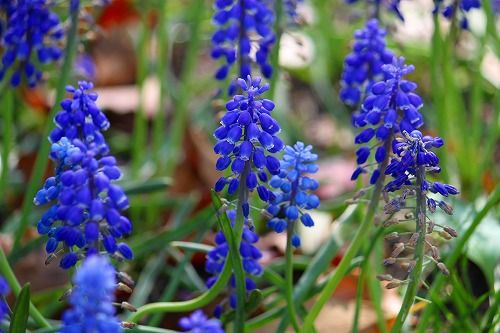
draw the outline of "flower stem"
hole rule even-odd
[[[0,193],[6,193],[6,187],[8,179],[9,165],[8,161],[11,147],[13,140],[13,132],[14,112],[12,99],[13,99],[12,93],[4,90],[3,92],[0,92],[0,96],[2,99],[2,106],[4,111],[3,128],[3,141],[1,159],[0,191]]]
[[[240,181],[237,204],[237,211],[235,225],[233,232],[233,242],[230,242],[230,248],[229,255],[232,259],[236,288],[236,297],[237,299],[236,304],[234,326],[234,332],[244,332],[245,316],[246,286],[245,279],[245,275],[239,249],[244,225],[244,219],[242,205],[248,202],[248,189],[245,182],[247,176],[250,171],[251,165],[249,161],[247,161],[243,171],[240,176]]]
[[[490,210],[496,207],[500,202],[500,187],[497,188],[489,198],[484,206],[477,214],[470,225],[462,236],[458,240],[454,248],[445,262],[447,267],[453,267],[458,260],[462,256],[462,252],[468,241],[481,222]],[[417,333],[424,333],[428,327],[428,324],[436,307],[435,302],[430,304],[427,304],[418,324]],[[435,298],[439,298],[439,292],[441,291],[446,278],[444,275],[440,274],[433,283],[428,293],[431,301]]]
[[[292,243],[293,229],[293,222],[289,221],[287,227],[287,240],[285,256],[286,264],[285,278],[286,282],[286,299],[289,318],[293,327],[296,333],[300,331],[300,327],[297,320],[297,316],[295,308],[295,304],[293,294],[294,289],[293,280],[293,247]]]
[[[178,302],[159,302],[147,304],[137,309],[137,312],[131,314],[127,320],[133,322],[137,322],[146,315],[155,313],[172,312],[188,312],[204,306],[211,302],[214,299],[225,289],[231,275],[233,266],[230,256],[224,266],[222,271],[214,285],[207,291],[201,295],[191,300]]]
[[[390,154],[386,154],[386,156],[380,167],[380,176],[375,185],[369,205],[368,210],[362,223],[355,235],[350,245],[336,269],[333,275],[330,276],[325,286],[316,300],[308,315],[306,317],[301,332],[306,333],[311,332],[313,324],[323,307],[329,299],[344,276],[348,272],[352,260],[368,237],[373,224],[373,220],[377,210],[381,193],[384,185],[385,177],[385,170],[388,164]],[[390,152],[393,135],[391,135],[384,144],[386,151]]]
[[[50,143],[47,138],[54,125],[52,121],[59,107],[57,103],[64,97],[65,89],[72,67],[76,49],[78,37],[77,33],[79,6],[71,12],[71,24],[67,36],[67,42],[65,55],[57,86],[55,99],[56,103],[52,107],[48,115],[43,134],[43,139],[38,150],[36,159],[27,189],[24,194],[20,222],[15,234],[15,239],[12,253],[15,253],[19,246],[22,237],[29,223],[29,216],[32,210],[33,206],[32,202],[41,181],[48,162],[47,156],[50,150]]]
[[[422,184],[425,178],[425,166],[418,166],[416,176],[416,208],[415,212],[416,218],[416,231],[419,235],[416,246],[415,245],[414,259],[416,262],[415,266],[411,274],[410,281],[406,290],[401,309],[398,314],[390,333],[399,333],[409,313],[411,307],[415,299],[420,282],[421,273],[422,273],[425,248],[426,224],[426,207],[425,194],[422,190]]]
[[[273,68],[273,72],[270,81],[270,88],[269,95],[273,99],[275,98],[275,94],[280,72],[279,63],[279,59],[280,45],[281,39],[283,32],[283,1],[275,1],[274,4],[275,15],[274,30],[276,35],[275,40],[276,38],[275,44],[271,52],[271,63]]]
[[[1,246],[0,247],[0,273],[4,276],[7,281],[13,292],[16,296],[20,293],[21,287],[10,266]],[[30,301],[30,306],[29,311],[32,318],[41,328],[51,328],[52,326],[36,308]]]

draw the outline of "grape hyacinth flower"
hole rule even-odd
[[[414,65],[404,65],[404,57],[394,58],[393,64],[383,65],[382,69],[388,78],[373,84],[370,95],[365,98],[360,111],[353,115],[353,126],[358,127],[366,127],[355,138],[355,143],[363,146],[356,151],[358,168],[354,172],[351,178],[353,180],[357,179],[361,173],[366,173],[370,164],[366,164],[372,150],[376,149],[374,154],[377,167],[371,174],[370,183],[375,184],[380,175],[380,165],[389,152],[391,139],[394,134],[402,131],[411,132],[423,125],[423,118],[418,110],[423,106],[422,98],[414,92],[418,84],[403,78],[414,71]],[[379,142],[369,147],[363,145],[370,142],[374,137]]]
[[[293,146],[286,146],[283,158],[280,162],[282,167],[279,175],[274,175],[270,181],[271,187],[277,189],[267,209],[267,213],[273,217],[268,223],[268,227],[279,233],[283,232],[289,226],[293,227],[293,223],[299,219],[305,227],[312,227],[314,222],[310,215],[303,211],[317,208],[320,202],[317,195],[310,193],[318,188],[319,184],[317,180],[306,176],[306,174],[315,174],[318,170],[318,165],[315,163],[318,157],[317,155],[312,153],[312,145],[305,146],[302,142],[298,142]],[[294,247],[300,247],[300,237],[294,233],[291,240]]]
[[[341,100],[346,104],[355,108],[358,108],[360,102],[371,92],[371,88],[374,82],[384,79],[387,75],[382,69],[382,65],[392,63],[394,56],[392,52],[386,48],[385,35],[386,37],[386,30],[381,28],[377,19],[371,19],[366,23],[364,28],[356,31],[354,34],[355,41],[353,47],[353,52],[346,57],[344,61],[344,69],[342,75],[340,95]]]
[[[116,159],[109,154],[109,149],[99,129],[109,128],[109,123],[104,115],[94,104],[97,95],[70,87],[68,91],[74,91],[74,98],[62,101],[63,110],[56,115],[56,123],[59,127],[51,133],[50,138],[53,143],[51,148],[50,157],[56,164],[55,176],[47,179],[42,189],[38,191],[34,199],[36,205],[46,204],[52,201],[57,201],[46,212],[38,223],[38,232],[48,236],[46,251],[49,255],[48,262],[61,252],[65,252],[60,261],[60,266],[65,269],[72,267],[84,255],[91,255],[104,250],[111,255],[132,259],[133,253],[126,243],[117,243],[116,239],[131,234],[133,224],[120,212],[128,208],[128,200],[122,189],[112,182],[121,177],[121,172],[116,163]],[[79,87],[85,86],[82,82]]]
[[[10,6],[2,6],[0,9],[6,17],[6,23],[2,34],[1,43],[3,50],[2,63],[0,67],[0,78],[4,79],[7,74],[11,85],[16,87],[25,79],[29,87],[33,87],[42,79],[42,71],[37,64],[47,64],[52,63],[60,59],[62,52],[60,45],[64,36],[64,31],[57,15],[51,11],[51,2],[44,0],[14,0]]]
[[[115,316],[115,309],[113,304],[115,296],[116,282],[115,276],[116,272],[114,268],[105,257],[101,257],[97,255],[93,255],[86,259],[76,273],[73,280],[74,284],[70,297],[70,302],[73,308],[68,310],[64,313],[62,318],[64,325],[61,330],[61,333],[78,333],[95,332],[118,333],[123,331],[120,323]]]
[[[267,78],[271,77],[272,73],[272,68],[269,62],[269,56],[272,45],[275,41],[275,36],[272,27],[274,19],[274,14],[270,7],[269,1],[263,0],[215,0],[215,13],[213,17],[213,21],[217,28],[212,37],[212,43],[213,45],[211,54],[214,59],[224,58],[224,64],[216,70],[215,77],[218,80],[224,80],[228,75],[232,66],[236,63],[239,65],[237,77],[246,77],[252,73],[252,47],[255,47],[255,61],[258,65],[263,76]],[[229,94],[233,94],[235,88],[234,84],[230,86]]]
[[[221,126],[214,131],[214,137],[218,140],[214,147],[214,152],[220,156],[216,163],[216,170],[223,171],[230,167],[231,175],[222,177],[215,183],[215,191],[220,192],[227,186],[227,191],[230,196],[240,189],[250,191],[257,190],[260,199],[266,202],[273,196],[266,186],[268,176],[265,169],[275,176],[280,170],[280,164],[278,159],[271,155],[282,150],[285,145],[277,135],[281,129],[278,122],[271,117],[271,112],[274,108],[274,103],[267,99],[261,99],[260,95],[269,89],[269,84],[261,85],[261,78],[251,79],[250,75],[247,81],[238,78],[237,82],[243,91],[243,95],[235,95],[226,105],[227,113],[221,118]],[[246,219],[249,214],[249,206],[246,198],[242,198],[241,208]]]
[[[101,132],[107,130],[110,124],[104,113],[99,109],[95,103],[98,97],[96,93],[91,91],[94,85],[90,82],[78,81],[78,87],[68,86],[65,91],[73,95],[72,98],[67,98],[60,103],[62,109],[56,115],[54,119],[56,126],[50,134],[49,138],[50,142],[55,143],[59,141],[63,136],[70,140],[79,139],[87,145],[93,145],[93,149],[97,150],[100,154],[107,154],[109,149]]]
[[[457,7],[459,11],[457,15],[458,15],[460,19],[460,27],[466,30],[469,28],[469,24],[467,16],[467,13],[473,9],[477,9],[481,8],[481,4],[479,0],[458,0],[460,1],[449,3],[444,5],[444,7],[441,12],[444,17],[450,20],[454,17]],[[443,0],[436,1],[435,13],[438,12],[443,4]]]
[[[0,275],[0,322],[9,312],[9,308],[5,300],[5,297],[9,294],[10,290],[10,289],[7,283],[4,278]]]
[[[245,286],[248,293],[257,288],[251,276],[258,276],[262,274],[263,270],[258,260],[262,257],[261,251],[255,245],[260,237],[253,231],[253,226],[244,223],[240,247],[240,254],[243,264],[243,268],[247,275],[245,282]],[[222,271],[228,256],[229,247],[222,231],[218,231],[215,238],[216,246],[207,254],[205,266],[205,270],[213,276],[208,279],[206,284],[209,289],[216,281],[219,275]],[[233,227],[236,219],[236,210],[228,210],[226,213]],[[230,299],[230,307],[236,308],[236,295],[231,292]],[[230,280],[230,286],[234,291],[235,285],[234,273]],[[219,317],[222,310],[220,306],[216,311],[216,317]]]
[[[394,179],[386,184],[385,190],[389,192],[394,192],[400,190],[405,187],[413,185],[418,166],[423,166],[426,172],[436,173],[440,172],[439,159],[432,149],[441,147],[445,144],[442,139],[438,137],[422,136],[421,131],[415,130],[408,134],[405,130],[403,133],[404,138],[399,138],[393,142],[393,149],[396,156],[392,159],[385,172],[387,174],[392,176]],[[450,195],[457,195],[459,192],[454,186],[438,182],[434,182],[423,179],[421,185],[422,191],[437,194],[446,197]],[[438,205],[441,209],[450,215],[451,211],[443,200],[438,201],[426,196],[426,200],[429,211],[434,212]]]
[[[288,19],[292,22],[290,23],[295,23],[298,21],[298,17],[297,8],[298,4],[303,2],[303,0],[283,0],[283,4],[284,10]]]
[[[195,333],[225,333],[225,332],[220,321],[216,319],[210,319],[204,314],[202,310],[197,310],[188,317],[183,317],[179,322],[179,324],[182,328],[184,332]]]
[[[435,195],[447,196],[459,194],[458,190],[452,185],[429,181],[426,177],[427,173],[440,173],[439,159],[432,150],[441,147],[444,143],[442,139],[438,137],[423,136],[420,131],[415,130],[410,133],[403,131],[402,136],[395,139],[393,143],[394,156],[386,170],[386,174],[391,175],[393,179],[385,185],[384,190],[388,199],[390,193],[394,193],[395,197],[388,201],[384,208],[385,213],[391,218],[384,222],[384,227],[407,221],[410,215],[416,220],[416,231],[408,238],[401,237],[397,232],[390,233],[386,238],[396,241],[394,249],[389,258],[385,259],[384,264],[391,265],[397,262],[406,263],[408,275],[417,266],[420,272],[424,255],[428,254],[429,258],[436,263],[440,271],[447,275],[448,271],[445,265],[441,262],[438,249],[431,242],[433,238],[425,236],[434,232],[436,228],[440,229],[440,235],[447,239],[457,236],[457,232],[449,226],[436,225],[428,216],[427,211],[433,214],[438,206],[449,215],[453,214],[453,208],[444,201],[437,199]],[[406,209],[406,201],[415,196],[416,205],[415,214],[399,217],[398,212]],[[390,281],[387,287],[392,288],[398,287],[403,281],[393,278],[389,275],[384,275],[378,278],[385,281]],[[406,253],[414,251],[414,259],[406,258]],[[404,258],[395,259],[403,254]]]
[[[400,4],[401,0],[368,0],[367,2],[371,4],[373,7],[373,12],[371,13],[371,17],[378,18],[380,14],[380,9],[382,5],[387,11],[394,13],[401,21],[404,21],[404,18],[400,10]],[[358,2],[360,0],[345,0],[346,3],[350,5]]]

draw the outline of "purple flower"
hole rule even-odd
[[[5,300],[5,297],[9,294],[10,290],[10,289],[7,283],[4,278],[0,275],[0,322],[9,312],[9,308]]]
[[[313,174],[317,172],[319,166],[315,163],[318,155],[312,153],[312,145],[305,146],[302,142],[298,142],[293,146],[286,146],[285,153],[280,163],[281,166],[279,175],[273,176],[270,182],[271,186],[276,189],[267,211],[272,217],[267,226],[279,233],[285,231],[289,223],[293,223],[299,219],[307,227],[312,227],[314,222],[309,214],[304,211],[314,209],[318,207],[320,202],[318,196],[310,192],[317,190],[319,184],[317,180],[306,176],[308,174]],[[293,246],[300,247],[300,240],[299,236],[294,234],[292,238]]]
[[[113,183],[121,177],[121,172],[114,157],[109,154],[109,148],[101,132],[109,127],[108,120],[95,104],[97,94],[87,91],[93,85],[81,81],[79,90],[69,86],[68,91],[73,93],[73,99],[67,99],[60,104],[64,109],[56,114],[55,121],[57,126],[48,137],[53,143],[51,148],[50,157],[56,164],[55,176],[47,179],[43,187],[37,193],[34,199],[36,206],[55,201],[38,222],[38,232],[48,236],[46,251],[52,258],[61,251],[65,252],[60,261],[60,266],[66,269],[75,265],[82,255],[89,255],[104,251],[111,255],[118,255],[126,259],[132,259],[133,254],[129,246],[124,243],[117,243],[118,239],[130,234],[132,230],[132,224],[121,212],[129,206],[128,199],[121,187]]]
[[[371,15],[373,17],[378,18],[381,6],[382,6],[387,10],[393,13],[402,21],[404,21],[404,18],[399,8],[401,0],[369,0],[365,2],[369,3],[373,8],[373,11]],[[346,4],[351,4],[358,3],[359,0],[345,0]]]
[[[404,78],[414,71],[414,65],[404,65],[404,57],[397,59],[395,57],[392,64],[383,65],[382,69],[386,78],[371,85],[371,94],[366,97],[362,105],[361,110],[353,115],[353,126],[364,128],[355,138],[355,143],[363,146],[356,151],[359,166],[351,176],[354,181],[361,173],[366,173],[366,162],[374,149],[377,166],[384,160],[388,153],[385,142],[390,139],[391,135],[403,131],[410,133],[423,125],[423,118],[419,111],[423,104],[422,99],[414,92],[417,87],[415,83]],[[371,174],[370,183],[375,184],[381,172],[377,167]],[[363,145],[371,142],[375,138],[378,142],[369,148]]]
[[[391,51],[387,49],[385,39],[386,33],[385,29],[381,28],[376,19],[371,19],[366,24],[364,28],[356,31],[354,35],[355,41],[352,48],[353,52],[346,57],[344,61],[344,70],[342,74],[340,97],[343,102],[348,105],[357,108],[362,100],[369,94],[373,83],[381,79],[384,79],[386,75],[382,69],[382,65],[392,63],[394,55]]]
[[[115,272],[114,268],[105,257],[95,255],[86,259],[76,273],[73,280],[74,286],[71,293],[70,300],[72,307],[63,314],[63,321],[64,325],[61,329],[61,333],[80,333],[95,332],[118,333],[123,331],[119,321],[115,316],[115,309],[113,304],[116,285]]]
[[[214,136],[217,140],[213,150],[220,156],[216,163],[217,170],[222,171],[230,169],[232,175],[221,177],[215,185],[215,190],[220,192],[227,186],[228,194],[232,195],[242,186],[249,191],[257,190],[259,197],[266,202],[270,199],[271,194],[265,185],[268,179],[267,171],[271,174],[279,174],[280,162],[272,155],[284,149],[284,144],[277,135],[281,129],[278,122],[272,118],[271,112],[274,108],[274,103],[269,100],[260,98],[261,94],[268,90],[268,84],[261,86],[261,78],[252,79],[248,77],[247,81],[239,78],[237,82],[243,91],[243,95],[235,95],[226,105],[227,113],[222,117],[221,124],[214,132]],[[248,217],[248,210],[244,209],[245,217]],[[243,201],[242,205],[247,204]]]
[[[247,293],[257,288],[255,283],[250,276],[258,276],[262,274],[263,270],[259,262],[262,255],[256,244],[259,238],[257,234],[253,231],[253,226],[244,223],[240,248],[240,254],[243,264],[243,268],[247,275],[245,281]],[[216,247],[207,254],[205,266],[205,270],[213,276],[208,279],[206,283],[209,289],[216,281],[223,268],[227,258],[229,249],[225,236],[222,232],[218,232],[215,237]],[[227,215],[233,226],[237,213],[233,210],[228,210]],[[230,301],[231,308],[235,308],[236,302],[236,295],[231,292]],[[233,275],[230,281],[231,290],[235,289],[235,280]]]
[[[481,4],[479,0],[460,0],[457,2],[451,2],[440,0],[436,2],[436,5],[434,10],[434,14],[440,11],[445,18],[451,20],[455,14],[458,16],[460,20],[460,25],[462,29],[469,29],[469,24],[467,14],[470,10],[475,9],[481,8]],[[458,7],[459,12],[456,14],[455,13]]]
[[[179,324],[182,328],[184,332],[195,333],[223,333],[225,332],[220,321],[216,319],[209,319],[201,310],[197,310],[188,317],[183,317],[179,322]]]
[[[60,44],[64,36],[64,32],[58,16],[51,9],[51,2],[44,0],[14,0],[7,4],[3,4],[0,9],[6,17],[5,25],[2,30],[1,44],[3,49],[2,63],[0,67],[0,79],[4,79],[7,74],[11,85],[16,88],[25,79],[29,87],[33,87],[42,79],[42,72],[40,65],[50,64],[60,59],[62,52]]]
[[[441,147],[444,144],[442,139],[438,137],[422,136],[421,131],[415,130],[409,134],[404,130],[403,137],[397,138],[393,144],[393,150],[395,155],[388,166],[385,173],[392,176],[393,179],[385,185],[385,191],[390,192],[394,192],[400,190],[404,187],[413,186],[415,182],[417,167],[421,166],[425,167],[425,172],[440,173],[439,159],[432,149]],[[450,195],[456,195],[460,192],[452,185],[429,181],[424,179],[421,184],[423,193],[429,192],[446,197]],[[432,213],[436,208],[436,199],[431,197],[427,197],[427,206]],[[438,202],[438,205],[447,213],[448,206]]]
[[[213,18],[216,29],[212,37],[212,52],[211,54],[214,59],[224,58],[224,62],[222,66],[218,68],[215,74],[216,79],[221,80],[225,79],[228,75],[232,66],[237,62],[239,67],[237,77],[246,77],[252,73],[251,69],[253,60],[257,63],[260,68],[262,75],[267,78],[271,77],[272,73],[272,68],[269,62],[269,58],[271,47],[275,41],[275,37],[272,27],[274,19],[274,14],[270,7],[272,4],[265,0],[215,0],[215,12]],[[230,86],[229,94],[233,94],[235,88],[234,83]],[[255,59],[252,58],[251,53],[252,48],[256,50],[255,55]]]

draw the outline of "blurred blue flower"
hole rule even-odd
[[[376,150],[374,154],[377,166],[386,158],[387,152],[384,143],[391,137],[391,133],[405,131],[409,133],[423,125],[423,118],[418,110],[423,106],[422,98],[414,92],[418,84],[403,78],[414,71],[414,65],[404,65],[404,57],[394,58],[393,63],[381,66],[387,78],[373,84],[371,88],[371,94],[366,97],[362,105],[361,110],[353,115],[353,126],[358,127],[367,127],[355,137],[355,143],[363,146],[356,151],[358,168],[353,173],[352,180],[357,179],[360,174],[367,172],[367,162],[372,150]],[[375,184],[381,172],[377,169],[371,174],[370,183]],[[370,147],[364,146],[374,138],[380,142]]]
[[[318,156],[312,153],[312,145],[305,146],[302,142],[298,142],[293,146],[287,146],[280,166],[280,174],[272,177],[270,184],[276,190],[267,211],[272,217],[267,226],[279,233],[285,231],[289,223],[293,223],[300,218],[301,222],[307,227],[312,227],[314,224],[313,220],[306,210],[314,209],[319,206],[320,201],[317,195],[310,193],[317,189],[319,185],[317,180],[305,175],[317,173],[318,167],[316,163]],[[292,242],[295,247],[300,247],[300,238],[295,233],[292,237]]]
[[[93,80],[96,75],[96,67],[94,62],[91,56],[85,53],[80,53],[76,58],[73,65],[73,70],[75,74],[87,80]]]
[[[263,270],[259,262],[262,255],[256,244],[259,238],[254,231],[252,226],[245,223],[243,227],[242,237],[240,245],[240,254],[243,264],[243,268],[247,275],[245,282],[248,293],[256,288],[255,282],[248,276],[258,276],[262,274]],[[229,247],[224,235],[221,231],[217,233],[215,238],[216,246],[207,254],[205,266],[205,270],[213,276],[208,279],[206,284],[209,289],[216,281],[224,266],[228,255]],[[234,227],[236,216],[236,210],[230,210],[226,213],[231,223]],[[235,309],[236,303],[236,295],[231,292],[230,301],[230,306]],[[235,289],[235,280],[233,275],[230,280],[230,285],[231,289]]]
[[[228,194],[233,195],[241,185],[250,191],[257,190],[259,196],[263,201],[267,202],[273,194],[265,186],[268,180],[265,168],[272,174],[278,174],[280,166],[278,159],[271,155],[282,150],[285,145],[277,135],[281,129],[278,122],[271,117],[271,112],[274,108],[274,103],[267,99],[261,99],[260,95],[269,89],[269,84],[261,86],[261,78],[256,78],[252,80],[249,75],[247,81],[239,78],[237,82],[243,91],[243,95],[235,95],[226,105],[227,113],[221,118],[221,126],[214,131],[214,136],[217,140],[213,150],[220,156],[216,163],[216,169],[222,171],[231,168],[231,175],[222,177],[215,183],[215,191],[220,192],[227,186]],[[248,203],[242,202],[245,217],[249,217]]]
[[[73,279],[74,286],[70,296],[70,302],[73,308],[68,310],[64,313],[62,318],[64,325],[61,329],[61,333],[84,333],[95,332],[118,333],[123,331],[120,323],[115,316],[115,309],[113,304],[115,297],[116,280],[115,276],[116,272],[114,268],[109,262],[107,258],[94,255],[86,259],[81,266],[76,272]]]
[[[346,56],[344,63],[344,70],[342,74],[340,97],[344,103],[353,107],[357,108],[359,104],[370,92],[372,84],[377,81],[386,78],[382,69],[382,65],[392,63],[394,56],[392,52],[386,48],[385,35],[386,37],[386,30],[380,27],[377,19],[372,19],[368,21],[363,29],[358,30],[354,33],[355,41],[352,48],[353,52]]]
[[[64,36],[64,30],[57,15],[51,11],[51,2],[44,0],[14,0],[8,5],[0,6],[1,10],[6,18],[5,26],[2,33],[1,43],[3,50],[2,63],[0,67],[0,79],[4,79],[7,74],[11,86],[16,87],[25,79],[29,87],[33,87],[42,79],[42,71],[39,67],[40,64],[48,64],[57,61],[62,55],[61,43]]]
[[[414,183],[418,166],[424,166],[426,172],[435,173],[439,173],[441,170],[439,166],[439,159],[432,149],[441,147],[445,144],[442,139],[438,137],[423,136],[420,131],[414,130],[410,134],[404,131],[403,136],[394,140],[393,146],[393,150],[395,154],[387,168],[385,173],[392,176],[393,180],[387,183],[384,190],[391,193],[415,184]],[[422,191],[434,193],[446,197],[460,193],[454,186],[437,182],[433,182],[426,180],[422,180]],[[435,211],[437,205],[441,207],[445,212],[450,213],[449,208],[443,201],[436,202],[435,199],[427,197],[427,203],[428,207],[431,212]]]
[[[382,6],[387,10],[393,13],[402,21],[404,21],[404,18],[400,10],[400,1],[402,0],[367,0],[366,2],[370,4],[374,7],[373,13],[370,15],[373,17],[378,18],[380,14],[380,10]],[[351,4],[358,3],[359,0],[345,0],[346,4]]]
[[[0,322],[9,312],[9,308],[5,300],[5,297],[9,294],[10,290],[10,289],[7,283],[4,278],[0,275]]]
[[[236,63],[239,65],[237,77],[246,77],[252,73],[251,69],[253,60],[251,54],[251,49],[254,48],[255,52],[255,61],[258,65],[263,76],[267,78],[271,77],[272,73],[272,68],[269,62],[269,56],[271,47],[275,41],[275,36],[273,30],[274,13],[270,7],[273,4],[266,0],[215,0],[215,12],[213,18],[216,29],[212,37],[212,44],[213,44],[211,56],[215,59],[224,58],[224,64],[216,71],[215,75],[216,79],[221,80],[225,79],[228,75],[232,66]],[[234,94],[234,83],[229,90],[229,94]]]
[[[291,22],[291,23],[295,23],[299,20],[298,19],[297,7],[299,3],[303,2],[303,0],[283,0],[283,4],[284,10],[288,18]]]
[[[481,8],[481,4],[479,0],[464,0],[454,1],[450,3],[442,0],[438,0],[435,4],[434,14],[441,10],[442,15],[446,18],[450,20],[452,19],[454,15],[457,15],[460,20],[460,27],[463,29],[469,29],[469,24],[467,14],[470,10],[475,9]],[[457,7],[459,12],[455,14]]]
[[[188,317],[183,317],[179,322],[179,324],[185,332],[194,333],[223,333],[225,332],[220,321],[216,319],[210,319],[204,314],[202,310],[197,310]]]
[[[55,120],[58,127],[51,133],[50,138],[53,143],[51,148],[50,157],[56,164],[55,176],[47,179],[43,187],[37,193],[34,199],[36,205],[46,204],[52,201],[56,201],[42,217],[38,223],[38,233],[48,235],[46,251],[53,258],[62,251],[66,254],[61,257],[60,266],[66,269],[75,265],[82,255],[90,255],[104,250],[111,255],[118,255],[131,260],[134,254],[126,243],[117,243],[116,239],[131,234],[133,224],[120,212],[129,207],[128,199],[121,187],[112,183],[122,176],[114,157],[108,154],[109,149],[100,130],[109,128],[109,123],[104,115],[95,105],[96,94],[86,92],[81,86],[91,87],[80,82],[80,89],[68,88],[74,95],[73,99],[68,99],[62,102],[63,110],[56,115]]]

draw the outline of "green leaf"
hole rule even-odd
[[[28,319],[29,312],[30,298],[30,285],[28,282],[22,289],[17,298],[15,306],[13,312],[9,329],[9,333],[25,333]]]
[[[170,186],[172,182],[171,178],[165,177],[151,179],[145,182],[144,181],[127,183],[123,184],[124,191],[128,195],[133,195],[150,193],[164,190]]]
[[[479,266],[487,278],[491,286],[494,282],[494,271],[500,261],[500,242],[497,241],[500,239],[500,225],[495,217],[493,213],[485,216],[468,241],[465,249],[467,257]],[[464,204],[458,201],[453,202],[454,212],[453,216],[446,215],[441,212],[435,214],[435,222],[439,224],[453,226],[457,231],[459,235],[467,229],[472,220],[471,216],[476,214],[473,206]]]

